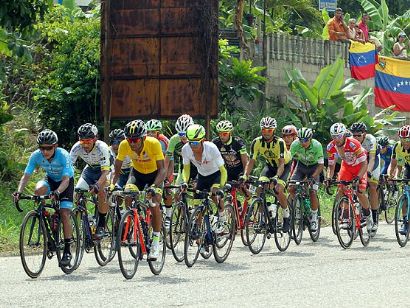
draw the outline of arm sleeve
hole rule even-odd
[[[333,146],[332,143],[329,143],[327,147],[328,164],[330,165],[334,165],[335,163],[335,151]]]
[[[221,188],[226,184],[227,178],[227,171],[224,165],[221,165],[219,168],[221,175],[220,184]]]
[[[190,175],[190,163],[186,164],[183,165],[183,170],[182,177],[184,182],[187,183],[188,183]]]
[[[175,156],[174,155],[175,148],[177,143],[177,141],[175,137],[171,137],[166,153],[166,156],[171,157]]]
[[[239,149],[239,153],[242,154],[247,154],[247,151],[246,146],[243,140],[242,139],[238,139]]]
[[[252,142],[250,150],[250,158],[256,160],[258,155],[257,140],[258,139],[254,139]]]
[[[24,173],[27,174],[31,175],[34,171],[37,166],[37,162],[38,152],[36,152],[36,151],[32,153],[30,157],[27,165],[25,169]]]

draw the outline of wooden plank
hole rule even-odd
[[[161,0],[109,0],[111,7],[111,11],[116,11],[128,9],[148,9],[159,8]]]
[[[120,35],[122,36],[127,35],[136,35],[140,34],[149,35],[159,35],[160,31],[160,11],[157,9],[129,9],[125,10],[120,10],[116,11],[111,14],[111,24],[114,31],[112,31],[113,37]]]

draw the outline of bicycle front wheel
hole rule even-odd
[[[114,257],[116,252],[115,249],[115,240],[116,242],[115,233],[115,226],[117,218],[114,207],[110,207],[110,208],[106,216],[105,227],[105,233],[103,237],[98,241],[96,243],[94,247],[94,252],[97,262],[100,266],[104,266],[110,262]]]
[[[187,215],[185,206],[182,202],[173,207],[171,219],[171,224],[169,232],[171,250],[174,257],[177,262],[182,262],[184,259],[184,251],[185,233],[186,223],[187,225],[186,217]]]
[[[295,243],[298,245],[300,244],[302,239],[303,233],[303,223],[304,225],[303,218],[303,199],[299,197],[297,197],[292,200],[292,230]]]
[[[185,263],[188,267],[192,267],[194,265],[198,258],[201,246],[201,245],[205,244],[205,224],[203,216],[203,206],[198,206],[193,212],[189,220],[187,231],[185,236],[184,251],[184,257]]]
[[[225,205],[225,218],[226,220],[223,225],[222,230],[218,230],[215,233],[215,241],[213,247],[214,254],[215,260],[219,263],[223,263],[228,257],[232,247],[235,235],[235,230],[236,224],[234,208],[230,205]]]
[[[408,203],[407,197],[404,195],[402,195],[399,200],[395,212],[395,230],[396,236],[398,243],[401,247],[405,247],[407,243],[409,236],[409,230],[407,218],[407,211],[410,209],[407,209]],[[407,228],[406,229],[405,224],[407,224]]]
[[[264,246],[266,240],[268,227],[268,218],[265,213],[264,205],[262,199],[258,198],[254,200],[249,208],[245,221],[245,228],[246,236],[248,247],[253,254],[257,254],[260,253]]]
[[[346,249],[350,247],[355,237],[355,224],[354,211],[352,205],[346,197],[342,197],[336,204],[336,211],[335,224],[338,241],[343,248]]]
[[[159,246],[160,249],[159,256],[155,261],[153,260],[148,260],[149,265],[151,272],[155,275],[159,275],[161,272],[164,266],[166,254],[166,247],[167,249],[166,242],[166,234],[164,225],[162,225],[160,233]]]
[[[33,210],[27,213],[23,220],[20,232],[19,246],[21,261],[24,269],[28,276],[32,278],[37,278],[41,273],[45,264],[47,252],[47,242],[46,229],[44,224],[37,212]]]
[[[129,210],[123,214],[119,227],[117,238],[116,242],[118,247],[118,259],[120,268],[123,275],[126,279],[131,279],[135,274],[137,270],[139,261],[142,256],[141,253],[141,248],[139,238],[139,230],[135,221],[134,216],[134,212],[131,210]]]
[[[395,220],[395,212],[397,205],[398,193],[399,192],[394,190],[392,191],[389,190],[387,194],[387,196],[385,196],[385,207],[386,205],[385,214],[385,219],[388,224],[390,224],[394,222]]]
[[[275,218],[274,219],[274,235],[275,243],[279,251],[283,252],[286,251],[290,244],[291,234],[292,231],[290,227],[288,231],[289,232],[284,232],[283,227],[283,222],[285,211],[280,205],[278,205],[277,210],[277,214]],[[292,215],[292,213],[290,213],[290,217],[287,218],[291,219]],[[291,210],[289,206],[288,208],[289,212]]]

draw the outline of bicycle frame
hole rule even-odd
[[[228,195],[227,200],[230,201],[234,206],[235,212],[236,228],[237,230],[241,230],[245,228],[245,224],[244,221],[246,216],[248,204],[248,202],[245,198],[243,205],[242,206],[242,211],[240,214],[239,211],[237,196],[238,189],[236,185],[233,185],[230,191],[230,199]]]

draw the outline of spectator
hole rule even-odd
[[[353,18],[349,20],[348,31],[348,39],[358,41],[363,43],[365,42],[364,39],[362,31],[359,29],[356,23],[356,19],[353,19]]]
[[[363,13],[362,19],[359,23],[358,26],[361,31],[362,31],[364,38],[365,42],[368,42],[369,40],[369,29],[367,23],[370,18],[370,17],[367,13]]]
[[[343,20],[343,12],[341,8],[337,8],[335,11],[335,16],[331,19],[328,21],[328,25],[329,39],[332,41],[343,41],[347,40],[348,27],[346,25]]]
[[[399,33],[399,34],[395,44],[394,43],[393,50],[393,54],[398,58],[407,58],[407,49],[408,47],[404,42],[406,38],[406,34],[403,32]]]

